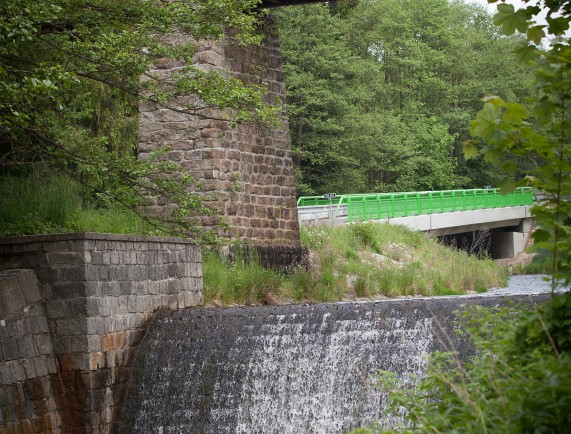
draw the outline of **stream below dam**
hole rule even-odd
[[[508,288],[495,289],[483,294],[449,297],[391,299],[382,301],[222,308],[196,308],[161,313],[150,326],[135,355],[129,390],[117,422],[118,432],[151,433],[342,433],[382,417],[386,398],[372,386],[371,377],[378,369],[393,371],[406,381],[425,373],[429,352],[451,346],[463,356],[472,352],[471,344],[454,334],[456,312],[474,304],[495,306],[518,300],[534,303],[549,299],[550,284],[540,276],[513,276]],[[385,417],[384,422],[390,425],[394,421]]]

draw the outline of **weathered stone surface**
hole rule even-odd
[[[147,153],[168,144],[173,150],[167,154],[168,158],[180,163],[193,176],[203,183],[205,191],[215,193],[221,203],[217,205],[231,228],[229,236],[253,245],[297,247],[291,253],[300,252],[299,228],[296,213],[285,213],[281,210],[296,208],[293,165],[291,157],[291,146],[287,134],[287,120],[284,126],[273,131],[267,131],[253,124],[231,126],[230,122],[218,119],[223,113],[210,113],[205,118],[151,107],[146,102],[141,105],[139,157],[146,158]],[[269,88],[268,101],[286,101],[282,59],[277,38],[274,33],[272,19],[268,17],[264,26],[265,40],[261,47],[242,46],[229,35],[222,43],[199,42],[194,60],[198,66],[212,66],[225,68],[229,74],[248,83],[267,83]],[[263,228],[282,228],[278,235]],[[252,203],[261,205],[257,207],[245,207],[239,205]],[[160,73],[169,73],[168,65],[162,69]],[[255,172],[262,176],[250,176]]]
[[[110,432],[113,418],[129,374],[132,351],[138,344],[148,323],[158,309],[190,307],[202,302],[201,255],[198,247],[177,238],[138,237],[81,233],[6,238],[0,239],[0,269],[7,267],[36,267],[37,274],[29,268],[0,272],[0,402],[9,404],[12,410],[6,423],[0,422],[0,432]]]

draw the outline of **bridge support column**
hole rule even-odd
[[[141,158],[162,147],[169,146],[173,150],[166,155],[168,159],[178,162],[196,179],[201,182],[206,193],[212,193],[217,199],[211,204],[217,208],[230,226],[228,237],[253,246],[261,246],[264,257],[289,255],[288,264],[293,263],[291,255],[297,255],[301,260],[301,247],[296,202],[291,145],[287,133],[288,124],[285,118],[283,127],[270,131],[251,123],[232,127],[231,121],[209,118],[202,118],[165,109],[145,102],[140,108],[139,152]],[[272,17],[266,19],[263,30],[267,38],[261,46],[241,46],[229,35],[221,42],[201,41],[197,43],[196,65],[205,70],[223,70],[246,83],[266,84],[269,90],[268,103],[278,99],[285,103],[285,87],[282,57],[277,38],[273,31]],[[166,76],[176,69],[176,65],[169,65],[167,61],[161,68],[150,72]],[[183,95],[182,100],[196,97]]]
[[[523,252],[528,234],[517,232],[491,232],[490,256],[495,259],[513,258],[519,253]]]
[[[532,218],[523,218],[518,226],[514,230],[491,232],[490,256],[494,259],[512,258],[524,251],[527,242],[531,231],[533,220]]]

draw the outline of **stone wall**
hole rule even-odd
[[[33,270],[12,270],[0,273],[0,404],[2,411],[2,424],[0,430],[32,433],[55,432],[61,430],[61,421],[57,403],[61,402],[62,391],[57,380],[57,363],[54,351],[45,307],[40,291],[40,285]]]
[[[0,367],[2,386],[0,398],[8,416],[0,428],[20,432],[109,432],[129,374],[133,351],[144,333],[147,324],[159,309],[176,309],[203,304],[200,248],[180,239],[80,233],[8,238],[0,239],[0,270],[25,269],[26,281],[19,281],[19,293],[13,279],[5,278],[0,300],[2,313],[0,333],[3,357]],[[33,290],[34,272],[38,280],[39,289]]]
[[[300,247],[291,147],[287,132],[287,120],[283,127],[270,131],[251,123],[232,127],[230,121],[224,120],[225,114],[214,110],[201,111],[209,118],[172,111],[144,102],[140,107],[139,151],[141,159],[161,147],[168,146],[173,149],[165,157],[180,163],[193,176],[202,182],[204,191],[214,193],[217,198],[216,204],[230,226],[229,237],[257,246],[264,245]],[[285,88],[282,58],[277,38],[273,32],[271,17],[264,24],[265,41],[261,47],[241,46],[228,35],[226,39],[219,43],[201,41],[197,43],[196,64],[200,69],[224,71],[246,83],[267,84],[269,90],[268,101],[280,100],[285,104]],[[167,60],[151,73],[166,78],[179,67],[171,61]],[[181,105],[201,102],[192,96],[185,96],[176,102]]]

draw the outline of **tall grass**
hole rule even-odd
[[[96,203],[85,199],[85,193],[77,182],[64,175],[57,175],[39,171],[23,177],[0,176],[0,236],[10,236],[65,232],[92,232],[138,234],[156,234],[156,230],[147,224],[135,213],[117,205],[106,203]]]
[[[24,178],[6,177],[0,178],[0,235],[24,235],[34,233],[59,232],[65,231],[73,217],[74,212],[81,207],[82,201],[79,188],[64,176],[43,176],[39,174],[33,174]]]
[[[380,297],[447,295],[463,294],[469,291],[485,291],[488,287],[505,285],[507,278],[505,270],[488,259],[480,259],[442,245],[423,233],[412,231],[404,227],[381,224],[360,224],[344,226],[302,227],[301,232],[302,244],[310,250],[311,266],[307,269],[297,269],[285,276],[275,271],[264,270],[255,259],[247,261],[243,258],[230,264],[211,251],[204,254],[203,271],[206,301],[217,301],[224,304],[237,303],[263,303],[284,301],[311,302],[323,302],[360,297]]]
[[[205,250],[203,254],[203,267],[204,297],[206,301],[218,301],[224,304],[236,303],[241,304],[264,303],[273,303],[283,296],[285,277],[277,271],[262,267],[257,257],[253,254],[248,257],[239,256],[232,261],[226,260],[215,251]]]
[[[360,223],[344,226],[336,226],[306,227],[302,228],[302,241],[312,252],[313,263],[311,268],[315,274],[331,268],[332,259],[336,273],[345,277],[346,284],[342,288],[345,297],[370,297],[380,295],[391,297],[402,295],[452,295],[475,291],[480,292],[494,286],[500,286],[506,283],[507,277],[505,270],[489,259],[479,259],[464,252],[445,247],[423,233],[410,230],[402,226],[368,223]]]

